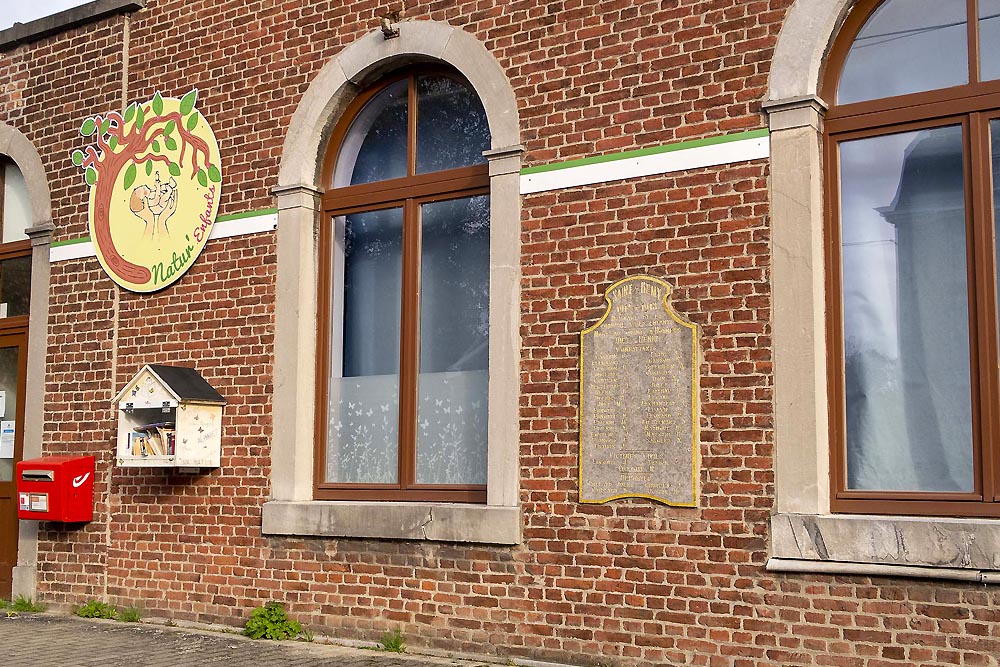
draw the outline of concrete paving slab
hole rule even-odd
[[[0,612],[0,642],[5,664],[38,667],[254,667],[277,665],[285,667],[478,667],[487,663],[455,659],[388,653],[315,643],[254,641],[238,635],[138,624],[90,621],[74,617],[49,614],[20,614],[6,618]]]

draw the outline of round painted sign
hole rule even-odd
[[[73,163],[82,168],[90,190],[89,223],[91,237],[99,262],[114,282],[134,292],[153,292],[174,283],[189,269],[207,242],[218,211],[222,178],[220,152],[210,125],[195,107],[197,89],[180,98],[166,98],[157,93],[147,103],[130,105],[123,114],[112,112],[87,118],[80,128],[81,135],[94,139],[94,144],[72,154]]]

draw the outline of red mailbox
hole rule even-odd
[[[21,461],[17,463],[16,474],[18,497],[18,517],[22,519],[67,522],[87,522],[93,519],[93,499],[95,460],[93,456],[76,457],[54,456]]]

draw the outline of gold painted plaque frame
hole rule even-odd
[[[698,503],[699,395],[698,326],[682,317],[674,310],[670,302],[672,286],[662,279],[647,275],[627,277],[614,283],[605,290],[604,297],[606,304],[605,311],[597,322],[580,333],[579,388],[578,424],[579,428],[578,473],[578,495],[580,504],[602,504],[616,500],[630,498],[641,498],[655,501],[672,507],[696,507]],[[615,306],[611,296],[623,285],[636,282],[652,283],[663,290],[663,295],[659,302],[665,312],[673,322],[690,332],[691,388],[691,440],[690,444],[691,484],[691,502],[680,502],[652,494],[636,493],[621,493],[599,498],[584,498],[584,469],[585,455],[593,443],[588,443],[584,427],[585,383],[588,368],[584,364],[587,335],[599,330],[610,317]]]

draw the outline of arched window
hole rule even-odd
[[[1000,516],[1000,361],[998,357],[997,208],[1000,190],[994,175],[1000,162],[1000,0],[941,2],[926,0],[862,2],[853,10],[832,50],[821,96],[832,103],[825,122],[828,269],[832,510],[842,512],[927,514],[971,516]]]
[[[469,84],[453,70],[414,70],[385,79],[356,97],[334,129],[324,163],[323,221],[320,227],[319,360],[316,441],[316,498],[486,502],[490,276],[490,176],[484,153],[491,147],[486,112]]]

